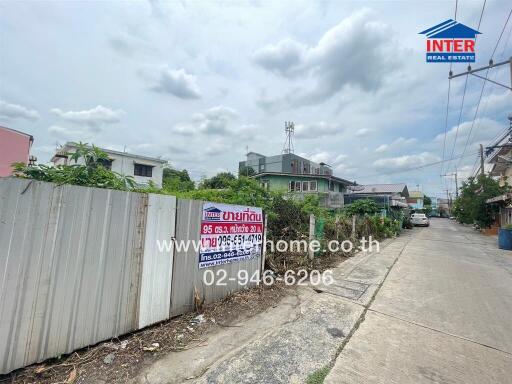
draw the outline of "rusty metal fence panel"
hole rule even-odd
[[[173,275],[171,295],[171,308],[170,313],[171,317],[195,310],[194,297],[194,288],[199,293],[200,299],[207,303],[211,303],[222,299],[232,293],[247,287],[255,286],[254,281],[244,286],[239,285],[238,272],[245,269],[250,277],[261,268],[261,257],[231,263],[202,269],[198,269],[199,261],[199,252],[190,244],[189,250],[175,250]],[[177,209],[176,242],[191,240],[199,245],[203,201],[179,199]],[[205,285],[203,278],[205,271],[211,270],[215,274],[221,269],[226,271],[225,285]]]
[[[136,329],[140,272],[145,220],[145,194],[72,186],[10,178],[0,179],[0,373],[6,373],[14,369],[77,349]]]

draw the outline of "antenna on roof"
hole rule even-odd
[[[285,141],[282,152],[283,154],[287,154],[294,153],[294,149],[293,145],[292,138],[294,131],[294,123],[291,121],[287,122],[285,122],[285,132],[286,136]]]

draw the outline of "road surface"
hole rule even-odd
[[[417,229],[399,256],[367,310],[361,323],[341,352],[325,381],[330,384],[354,383],[512,383],[512,252],[498,250],[495,238],[483,236],[471,229],[446,219],[433,219],[430,228]]]

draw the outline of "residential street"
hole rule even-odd
[[[405,247],[365,315],[365,319],[338,357],[334,367],[326,379],[325,383],[416,383],[425,382],[448,383],[509,383],[512,376],[512,336],[510,318],[512,311],[512,256],[510,252],[498,250],[495,238],[486,237],[446,219],[433,219],[430,228],[414,229],[417,233]]]
[[[324,383],[508,383],[512,373],[512,334],[510,326],[510,314],[512,310],[512,254],[497,249],[495,238],[487,237],[447,219],[433,219],[430,228],[416,228],[395,239],[384,242],[380,253],[359,254],[334,269],[335,284],[316,288],[316,292],[308,287],[301,288],[277,306],[253,318],[235,325],[209,339],[205,347],[172,354],[148,367],[135,381],[141,383],[176,383],[195,379],[199,383],[303,383],[315,373],[333,366]]]

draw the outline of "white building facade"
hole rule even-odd
[[[136,183],[141,186],[148,185],[150,181],[160,188],[162,186],[163,172],[164,167],[168,161],[160,159],[101,148],[108,156],[109,160],[102,165],[124,176],[129,176],[133,177]],[[73,165],[75,160],[71,160],[69,154],[74,153],[76,149],[76,144],[67,142],[52,158],[51,161],[54,165]],[[78,164],[84,164],[84,159],[79,159]]]

